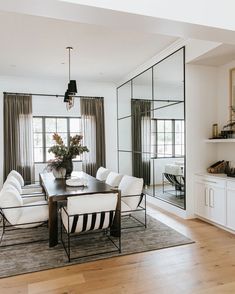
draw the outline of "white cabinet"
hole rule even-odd
[[[227,227],[233,230],[235,230],[235,181],[228,181],[227,184]]]
[[[195,214],[202,217],[221,225],[226,225],[226,181],[209,177],[201,176],[197,176],[195,179],[194,186],[195,208]]]

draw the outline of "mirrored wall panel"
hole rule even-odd
[[[148,195],[184,209],[186,201],[185,188],[185,77],[185,49],[182,48],[118,88],[117,92],[118,112],[118,158],[119,172],[125,174],[136,176],[144,179],[144,190]]]

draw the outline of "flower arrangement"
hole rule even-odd
[[[58,170],[62,168],[66,169],[66,176],[67,176],[71,175],[72,169],[73,171],[72,159],[76,158],[76,156],[80,155],[84,152],[89,152],[87,146],[83,146],[81,145],[81,141],[83,137],[80,135],[76,135],[72,137],[70,137],[69,142],[69,146],[65,145],[61,137],[61,136],[54,132],[53,136],[53,140],[54,140],[56,144],[49,148],[48,152],[50,153],[50,152],[54,154],[55,155],[55,159],[49,161],[48,164],[47,169],[51,171],[55,170],[59,171]]]

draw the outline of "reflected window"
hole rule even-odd
[[[53,136],[54,133],[58,133],[62,138],[65,145],[68,145],[70,136],[78,135],[82,135],[81,118],[77,117],[76,118],[72,117],[73,118],[67,117],[34,117],[33,120],[34,153],[34,162],[37,163],[42,162],[46,162],[49,160],[54,158],[53,154],[48,152],[49,148],[54,145]],[[78,157],[74,160],[81,160],[80,156],[76,156]]]
[[[152,158],[165,158],[184,157],[184,120],[166,119],[151,119],[151,148]]]

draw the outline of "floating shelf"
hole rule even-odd
[[[235,143],[235,138],[230,138],[232,139],[206,139],[205,142],[208,143]]]

